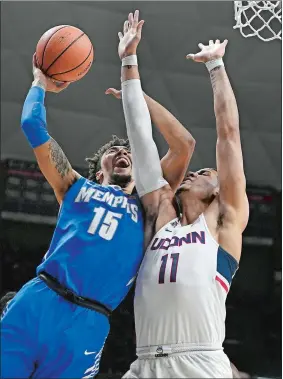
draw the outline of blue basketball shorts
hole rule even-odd
[[[106,316],[92,310],[70,303],[50,289],[39,278],[35,278],[26,284],[9,303],[3,314],[1,322],[1,359],[0,378],[7,378],[92,378],[98,373],[100,360],[105,341],[109,332],[109,322]]]

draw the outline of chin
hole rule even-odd
[[[181,184],[181,185],[178,190],[180,189],[182,191],[186,190],[190,190],[192,186],[190,183],[185,183]]]

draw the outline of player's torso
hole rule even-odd
[[[178,343],[213,346],[221,346],[225,335],[225,302],[230,283],[237,267],[237,263],[233,257],[220,248],[209,232],[203,214],[193,224],[182,227],[178,221],[174,220],[161,229],[152,240],[147,250],[138,274],[135,298],[135,313],[137,340],[137,347],[173,344]]]
[[[38,272],[44,270],[58,279],[61,283],[82,296],[95,299],[113,309],[120,303],[127,293],[133,282],[143,255],[143,224],[141,208],[137,196],[126,196],[119,187],[111,186],[100,186],[81,177],[69,190],[66,194],[59,213],[57,225],[48,251],[42,263],[38,268]]]

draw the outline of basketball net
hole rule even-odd
[[[236,24],[233,29],[240,29],[241,34],[246,38],[249,37],[256,36],[264,41],[269,41],[277,39],[282,39],[282,14],[281,1],[234,1],[235,18]]]

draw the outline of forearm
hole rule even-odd
[[[239,117],[237,105],[235,97],[228,77],[224,66],[214,68],[210,73],[210,77],[214,96],[214,108],[217,124],[217,131],[218,137],[223,137],[225,138],[230,135],[239,134]]]
[[[32,148],[35,148],[43,144],[48,141],[50,137],[47,130],[46,113],[44,102],[45,96],[45,88],[43,84],[38,80],[34,80],[25,100],[22,112],[21,121],[21,126],[24,133],[26,137]]]
[[[138,66],[126,66],[122,68],[122,99],[128,137],[130,142],[132,153],[134,175],[138,192],[141,197],[150,192],[157,190],[167,184],[163,178],[158,151],[152,137],[152,129],[150,115],[143,93],[139,77]]]
[[[64,153],[56,141],[52,139],[47,130],[46,112],[44,104],[45,91],[45,87],[39,80],[35,80],[27,95],[23,108],[21,120],[21,127],[28,141],[33,149],[40,168],[43,174],[54,190],[59,202],[62,199],[65,193],[77,177]]]
[[[166,109],[160,104],[149,96],[144,94],[145,99],[150,113],[151,119],[153,123],[158,129],[168,144],[171,150],[177,153],[182,152],[186,149],[193,148],[195,144],[195,141],[193,137],[187,129]]]

